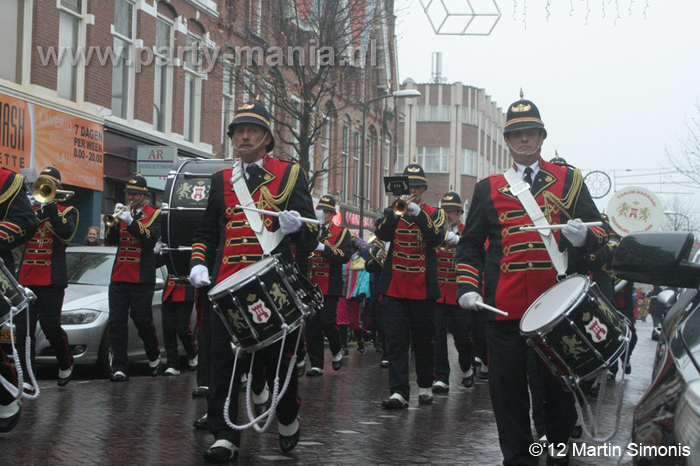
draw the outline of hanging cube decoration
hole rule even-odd
[[[436,35],[489,35],[499,21],[501,14],[495,0],[420,0],[421,5]]]

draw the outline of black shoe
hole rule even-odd
[[[195,397],[206,397],[208,394],[208,387],[206,386],[198,386],[194,391],[193,389],[192,396]]]
[[[13,415],[9,417],[5,418],[0,418],[0,433],[6,433],[12,431],[16,427],[20,420],[21,416],[21,407],[18,406],[18,411]]]
[[[629,361],[625,369],[625,373],[626,375],[630,375],[631,373],[631,364]]]
[[[433,393],[444,394],[449,392],[449,386],[445,382],[437,381],[433,384]]]
[[[280,448],[283,453],[288,453],[292,451],[296,446],[299,440],[300,436],[300,428],[298,428],[296,432],[292,436],[287,436],[279,435],[279,442]]]
[[[324,374],[323,373],[322,369],[316,367],[312,367],[309,371],[305,372],[308,377],[314,377],[321,376]]]
[[[360,354],[364,355],[366,351],[366,349],[365,344],[363,340],[359,340],[357,344],[357,350]]]
[[[382,359],[380,363],[380,367],[385,368],[389,367],[389,361],[386,359]]]
[[[208,421],[207,414],[206,414],[200,418],[196,419],[193,424],[193,428],[195,429],[202,430],[207,430],[209,427]]]
[[[616,375],[616,373],[610,372],[609,371],[606,375],[606,381],[615,381]]]
[[[269,409],[271,405],[271,397],[267,397],[269,398],[263,403],[257,404],[259,403],[254,403],[254,410],[256,417],[258,417],[268,410],[270,410]]]
[[[57,380],[57,385],[61,387],[65,386],[68,384],[72,377],[73,373],[73,366],[72,366],[68,369],[70,370],[69,374],[65,377],[60,377],[60,374]]]
[[[489,374],[488,370],[485,372],[481,370],[480,371],[480,380],[488,380],[489,376]],[[482,364],[482,368],[483,370],[483,366]]]
[[[129,380],[129,376],[124,373],[124,372],[120,371],[116,371],[111,377],[110,380],[112,382],[125,382]]]
[[[303,377],[306,371],[305,369],[306,365],[306,361],[302,361],[296,364],[296,368],[297,376],[299,377]]]
[[[582,434],[582,426],[578,426],[578,425],[573,428],[571,433],[570,436],[573,439],[577,439],[581,438]]]
[[[475,375],[473,371],[470,376],[462,378],[462,385],[466,388],[471,388],[474,386],[475,380]]]
[[[155,366],[150,366],[151,372],[151,376],[153,377],[157,377],[163,373],[165,369],[165,367],[161,360],[159,360],[158,364]]]
[[[382,408],[387,409],[396,410],[401,409],[408,408],[408,402],[404,398],[397,394],[395,394],[390,397],[382,401]],[[398,395],[400,398],[394,397]]]
[[[333,370],[336,371],[337,371],[341,369],[343,364],[342,357],[340,358],[336,361],[334,356],[331,361]],[[341,354],[339,354],[335,356],[339,356]]]
[[[226,463],[230,461],[236,461],[238,458],[238,451],[224,446],[213,446],[204,453],[203,458],[206,462],[213,463]],[[216,445],[218,441],[213,444]]]
[[[433,395],[424,394],[423,395],[419,395],[419,399],[418,397],[419,404],[425,405],[426,404],[432,404],[434,399]]]
[[[569,466],[570,462],[569,460],[569,456],[555,457],[554,457],[547,455],[546,462],[546,466]]]

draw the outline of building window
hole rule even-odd
[[[354,131],[352,136],[353,138],[353,167],[354,173],[353,198],[350,202],[354,205],[358,205],[358,197],[361,195],[360,190],[360,180],[361,168],[359,160],[361,140],[359,131]]]
[[[330,162],[331,152],[330,148],[331,142],[331,128],[334,123],[333,117],[329,115],[322,129],[321,150],[321,157],[319,165],[316,167],[316,171],[322,170],[326,167],[330,167]],[[321,190],[324,194],[328,192],[329,188],[329,173],[325,173],[320,176],[322,177],[321,184]]]
[[[255,33],[259,36],[261,36],[262,30],[262,17],[263,11],[262,0],[257,0],[256,3],[257,10],[256,11],[256,16]]]
[[[417,121],[426,121],[425,114],[425,106],[423,105],[418,105],[417,108]]]
[[[223,67],[222,94],[222,145],[225,157],[232,157],[231,144],[230,139],[227,135],[228,129],[228,125],[232,122],[235,111],[235,69],[232,63],[224,63]]]
[[[130,2],[126,0],[115,0],[114,43],[114,51],[116,59],[113,67],[112,84],[112,115],[125,119],[127,119],[130,105],[130,67],[126,65],[132,55],[133,35],[134,5]]]
[[[172,70],[168,62],[172,47],[173,39],[173,30],[172,23],[164,17],[159,16],[156,21],[155,79],[154,92],[153,117],[153,126],[155,130],[162,132],[167,132],[168,128],[169,114],[168,110],[169,100],[172,93],[171,89],[172,83]]]
[[[342,146],[341,150],[342,162],[341,168],[342,184],[342,201],[346,203],[348,202],[349,173],[350,173],[349,157],[350,135],[350,122],[346,121],[342,126]]]
[[[84,5],[82,0],[60,0],[59,25],[59,50],[65,50],[63,60],[59,62],[57,77],[57,94],[61,98],[73,101],[77,101],[77,90],[78,66],[73,66],[70,59],[66,58],[76,55],[78,49],[80,40],[80,30],[84,16],[83,13]]]
[[[364,181],[365,187],[363,195],[366,200],[370,200],[371,187],[372,183],[371,180],[375,178],[371,176],[371,170],[372,162],[376,140],[375,138],[367,138],[365,142],[365,152]]]
[[[201,109],[200,107],[201,83],[201,55],[200,57],[201,38],[192,34],[188,34],[186,41],[186,48],[184,64],[185,76],[185,93],[183,114],[184,118],[184,129],[183,133],[184,139],[191,142],[195,142],[197,138],[199,117]]]
[[[462,124],[477,125],[477,113],[476,109],[471,108],[467,107],[462,107]]]
[[[382,177],[389,176],[389,172],[391,153],[391,141],[387,139],[384,142],[384,154],[382,168]],[[380,184],[380,195],[386,195],[384,188],[384,184],[382,181]],[[384,202],[383,205],[387,205]]]
[[[450,110],[450,106],[448,105],[443,105],[442,108],[442,121],[450,121],[450,115],[451,117]]]
[[[476,176],[476,156],[477,154],[475,150],[463,148],[462,151],[462,164],[461,173],[464,175]]]
[[[0,78],[15,82],[20,83],[22,79],[22,59],[25,0],[9,0],[9,6],[5,6],[3,13],[0,17],[0,43],[4,45],[0,49],[0,61],[3,65],[0,69]]]
[[[395,173],[403,173],[404,167],[405,169],[404,156],[404,150],[403,146],[399,146],[398,148],[397,146],[397,157],[395,167]]]
[[[417,163],[421,165],[426,172],[440,173],[444,173],[448,172],[449,147],[431,146],[419,146],[418,149]]]

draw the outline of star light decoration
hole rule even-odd
[[[436,35],[489,35],[500,19],[501,13],[495,0],[420,0],[421,5]]]

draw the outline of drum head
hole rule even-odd
[[[276,257],[269,257],[263,259],[240,270],[225,279],[213,288],[208,294],[213,297],[219,295],[222,290],[237,290],[249,283],[250,281],[269,269],[279,262]]]
[[[541,295],[528,309],[521,320],[520,327],[521,332],[526,333],[531,333],[548,325],[565,312],[578,304],[588,283],[586,277],[579,275],[574,275],[558,283]]]

